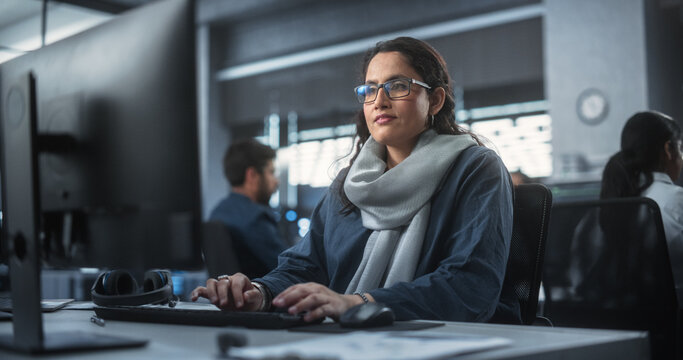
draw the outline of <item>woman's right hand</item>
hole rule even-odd
[[[249,278],[240,272],[229,276],[219,276],[220,280],[209,278],[206,283],[206,286],[199,286],[192,291],[191,298],[193,302],[202,297],[207,299],[218,308],[228,310],[251,311],[257,311],[261,305],[262,295],[260,291],[253,286]]]

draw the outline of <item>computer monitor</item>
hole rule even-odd
[[[43,338],[39,305],[40,295],[39,273],[42,263],[54,266],[143,269],[154,268],[198,268],[202,265],[199,234],[201,218],[198,142],[196,109],[194,1],[188,0],[168,0],[154,3],[119,16],[108,22],[0,65],[0,115],[2,136],[3,244],[9,264],[14,302],[14,346],[29,351],[50,351],[51,341]]]

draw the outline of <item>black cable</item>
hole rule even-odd
[[[45,46],[46,39],[47,23],[47,11],[48,1],[50,0],[43,0],[42,12],[41,17],[41,47]]]

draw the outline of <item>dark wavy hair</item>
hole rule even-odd
[[[379,42],[365,53],[362,64],[361,77],[360,81],[364,83],[369,63],[378,53],[397,52],[402,54],[407,63],[423,78],[421,79],[432,88],[427,90],[430,95],[439,87],[445,90],[445,99],[443,107],[434,117],[434,121],[428,121],[428,128],[433,129],[439,134],[449,134],[454,135],[469,134],[479,145],[483,144],[477,136],[456,124],[455,119],[455,100],[451,77],[448,72],[446,62],[442,56],[430,45],[423,41],[409,37],[399,37],[392,40]],[[370,136],[363,110],[362,108],[355,117],[356,133],[357,140],[354,153],[351,159],[349,167],[354,163],[362,147]],[[349,214],[356,208],[349,200],[343,188],[343,184],[347,174],[344,174],[339,183],[339,194],[343,205],[342,214]]]
[[[670,141],[675,144],[681,139],[681,131],[679,126],[673,119],[666,115],[655,111],[645,111],[636,113],[628,119],[622,131],[621,138],[621,150],[611,157],[604,168],[602,179],[600,198],[608,198],[638,196],[653,183],[653,171],[658,171],[661,167],[661,154],[666,143]],[[645,177],[645,182],[641,184],[641,176]]]
[[[244,184],[246,172],[249,167],[254,167],[258,173],[263,174],[263,171],[268,162],[276,159],[276,152],[268,146],[261,143],[254,139],[252,138],[235,141],[226,151],[223,158],[223,168],[224,174],[231,186],[240,186]]]

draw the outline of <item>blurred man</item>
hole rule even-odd
[[[224,173],[231,186],[231,193],[219,203],[210,215],[210,220],[218,220],[226,225],[232,238],[235,254],[240,263],[241,272],[251,278],[260,277],[277,266],[277,255],[288,247],[286,242],[278,232],[276,217],[268,203],[271,196],[277,189],[278,183],[273,162],[276,156],[275,150],[252,139],[234,142],[228,149],[223,160]]]

